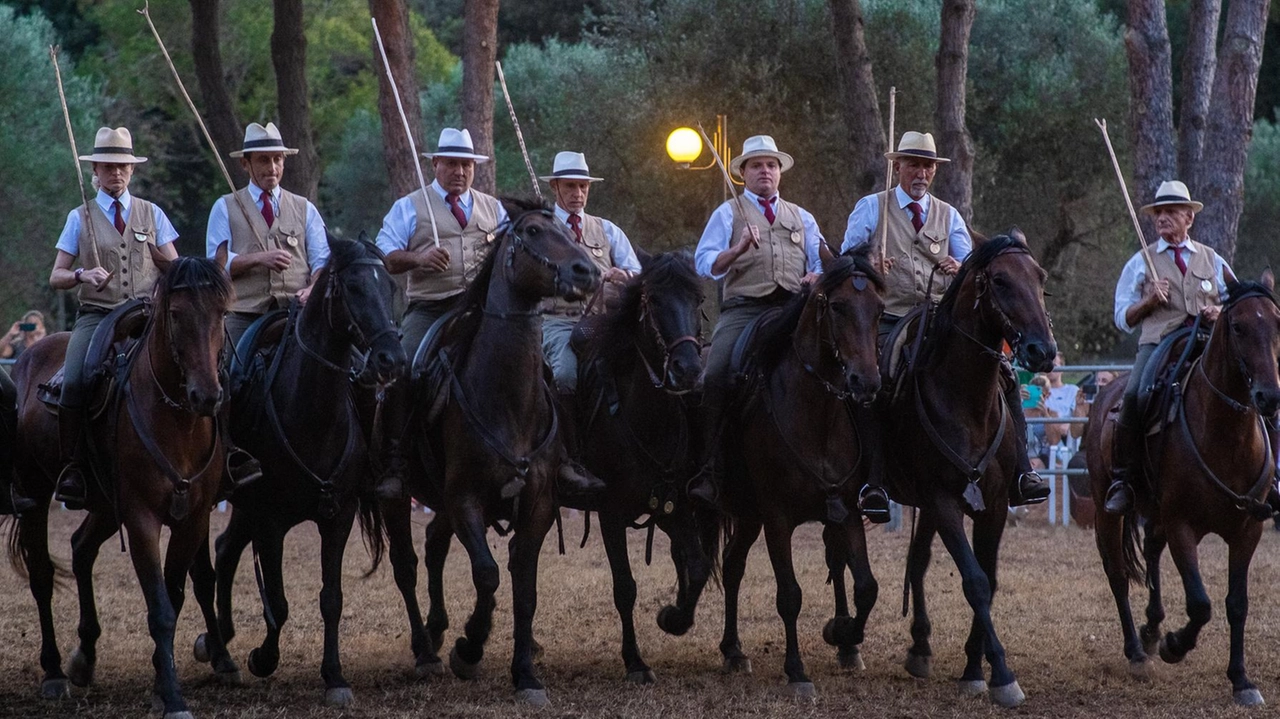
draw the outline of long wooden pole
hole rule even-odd
[[[715,162],[721,171],[723,179],[740,211],[745,219],[745,212],[743,208],[741,198],[732,180],[727,168],[714,144],[708,136],[700,122],[698,125],[698,131],[711,152]],[[753,235],[752,241],[758,248],[759,244],[758,238]],[[729,240],[731,244],[734,238],[730,237]]]
[[[882,275],[886,273],[888,210],[894,185],[893,164],[893,159],[889,158],[886,163],[885,200],[881,205],[879,223],[880,230],[879,251],[879,268]],[[888,142],[887,146],[892,153],[896,139],[895,128],[896,102],[896,87],[891,87],[889,93],[889,109]]]
[[[1149,277],[1154,281],[1159,278],[1145,238],[1135,211],[1120,167],[1110,139],[1105,119],[1099,120],[1095,118],[1095,123],[1099,128],[1102,134],[1131,219],[1140,244],[1140,251],[1147,267]]]
[[[427,207],[431,228],[434,247],[440,246],[437,224],[432,204],[428,195],[419,157],[411,128],[404,110],[400,95],[375,18],[371,18],[372,26],[390,88],[395,100],[410,149],[413,156],[415,170],[424,204]]]
[[[75,167],[75,175],[78,183],[84,211],[84,217],[83,222],[88,234],[90,248],[88,253],[95,267],[102,267],[98,251],[95,225],[91,216],[89,200],[85,189],[78,151],[61,77],[59,64],[57,56],[58,46],[50,46],[49,51],[54,69],[60,101],[72,154],[73,163]]]
[[[495,62],[497,74],[503,94],[518,141],[519,146],[536,195],[542,201],[543,197],[535,170],[531,162],[517,117],[514,109],[500,61]]]

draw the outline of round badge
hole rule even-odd
[[[937,242],[932,242],[929,247],[931,253],[936,254],[940,253],[941,249],[941,244]]]
[[[288,236],[286,240],[287,244],[291,247],[296,247],[298,244],[298,239],[293,236]]]
[[[598,247],[592,247],[592,254],[597,257],[602,257],[604,253],[603,249]]]
[[[663,512],[667,515],[671,514],[674,510],[674,502],[669,500],[663,505]]]
[[[651,496],[648,503],[649,509],[654,510],[658,509],[659,504],[659,499],[655,496]]]
[[[1212,283],[1207,279],[1201,281],[1200,285],[1202,290],[1205,292],[1211,291],[1212,287]]]
[[[142,242],[144,243],[148,241],[148,236],[144,233],[134,231],[134,237],[135,241]]]
[[[802,240],[802,233],[798,231],[792,231],[790,237],[791,241],[795,244],[800,244]]]
[[[485,237],[485,242],[488,243],[492,243],[494,239],[494,233],[487,233]]]

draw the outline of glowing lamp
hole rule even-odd
[[[701,155],[703,145],[702,140],[698,132],[685,126],[671,132],[666,142],[666,151],[673,161],[686,165],[693,162]]]

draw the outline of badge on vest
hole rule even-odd
[[[285,242],[291,247],[298,247],[298,237],[291,235],[285,237]]]
[[[793,244],[800,244],[802,240],[802,233],[798,230],[792,230],[790,235],[790,239]]]
[[[487,243],[492,243],[496,235],[492,232],[490,232],[485,235],[484,241]]]
[[[603,257],[604,252],[602,247],[592,247],[591,250],[592,254],[596,257]]]
[[[1204,278],[1200,284],[1201,290],[1205,292],[1210,292],[1212,289],[1212,284],[1210,280]]]
[[[149,237],[146,233],[142,232],[134,231],[134,237],[135,241],[144,243],[148,241]]]

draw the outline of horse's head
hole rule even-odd
[[[1032,372],[1051,372],[1058,352],[1044,300],[1045,271],[1036,262],[1019,231],[1015,229],[1010,234],[997,236],[978,246],[965,262],[943,301],[955,313],[976,309],[979,317],[979,339],[997,336],[1009,344],[1018,363]],[[953,314],[951,318],[954,323],[959,318]]]
[[[536,300],[547,297],[559,297],[570,301],[584,299],[598,287],[601,281],[601,272],[550,209],[543,204],[507,198],[504,202],[511,220],[505,232],[506,257],[499,259],[514,291]]]
[[[399,339],[392,312],[396,286],[385,266],[381,252],[374,244],[361,240],[354,241],[337,239],[329,236],[330,258],[324,270],[326,277],[316,283],[321,296],[311,298],[312,302],[321,302],[326,320],[331,331],[363,352],[368,352],[368,363],[382,382],[390,382],[402,376],[408,363]]]
[[[885,305],[881,296],[885,289],[883,278],[869,260],[871,247],[865,244],[838,258],[823,258],[823,273],[809,293],[793,338],[796,353],[809,370],[822,377],[822,366],[833,366],[840,370],[842,386],[833,384],[832,390],[847,394],[857,401],[869,402],[880,389],[877,344],[878,325]]]
[[[161,277],[153,289],[154,323],[149,350],[158,373],[166,373],[161,367],[166,358],[173,362],[168,371],[178,375],[185,395],[182,399],[191,411],[202,416],[214,416],[219,410],[223,397],[219,375],[225,339],[224,318],[235,296],[226,268],[225,242],[215,259],[183,257],[161,265]]]
[[[1277,364],[1280,359],[1280,308],[1274,295],[1274,279],[1269,270],[1261,282],[1232,282],[1228,284],[1228,297],[1214,330],[1214,336],[1221,334],[1226,338],[1227,362],[1234,362],[1248,388],[1250,400],[1263,416],[1272,416],[1280,409],[1280,371]]]
[[[642,273],[633,280],[628,293],[638,293],[637,306],[639,327],[637,340],[642,358],[650,368],[651,379],[660,387],[674,393],[684,393],[696,388],[703,372],[700,349],[702,289],[692,259],[688,252],[661,254],[644,262]],[[659,361],[651,361],[650,357],[660,357]]]

